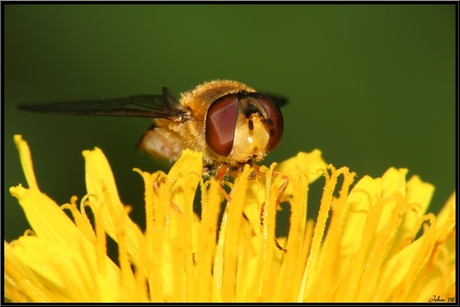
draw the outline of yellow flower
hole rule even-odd
[[[354,302],[413,301],[426,302],[436,300],[455,301],[455,192],[437,216],[425,213],[435,187],[414,176],[406,182],[405,177],[407,170],[390,168],[381,178],[364,177],[351,188],[355,175],[346,168],[336,169],[322,160],[320,150],[300,154],[284,162],[255,170],[247,165],[235,179],[219,225],[219,216],[223,199],[220,183],[213,178],[202,181],[202,154],[186,150],[167,175],[160,171],[152,174],[135,169],[143,178],[145,185],[146,229],[144,234],[128,216],[129,208],[121,203],[110,167],[101,150],[85,151],[87,194],[77,207],[76,197],[61,207],[39,190],[33,170],[29,148],[18,134],[15,139],[29,188],[18,186],[9,189],[23,208],[33,230],[11,243],[4,242],[5,298],[12,301],[70,302],[99,301],[113,302],[118,301],[231,301]],[[319,214],[315,223],[306,219],[308,185],[323,175],[326,179]],[[286,238],[275,238],[275,223],[280,201],[288,203],[290,208],[290,229]],[[118,243],[118,264],[114,263],[106,254],[106,233]],[[200,188],[202,211],[200,218],[193,211],[194,196]],[[343,177],[338,197],[333,196],[339,176]],[[89,206],[94,216],[94,224],[85,214]],[[71,211],[73,221],[62,210]]]

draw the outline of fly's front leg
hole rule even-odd
[[[281,176],[281,178],[283,181],[282,185],[278,188],[278,193],[277,204],[279,205],[284,195],[284,193],[289,183],[289,178],[284,174],[277,172],[274,171],[272,174],[274,178],[275,177]]]
[[[160,189],[160,187],[159,185],[161,182],[166,180],[166,177],[162,177],[158,180],[155,180],[153,184],[154,189],[157,193],[157,195]],[[170,206],[176,211],[182,214],[182,213],[179,207],[171,200],[170,201]]]
[[[222,185],[224,184],[224,179],[223,179],[227,173],[229,169],[229,166],[226,164],[222,164],[218,169],[215,176],[216,180],[218,180],[220,183],[219,188],[220,186],[221,191],[228,202],[231,202],[231,198],[230,196],[225,190]]]
[[[278,188],[278,193],[277,202],[278,206],[280,204],[283,197],[285,191],[289,183],[289,181],[288,177],[284,174],[274,171],[272,173],[272,177],[277,177],[281,176],[281,178],[283,181],[282,185]],[[259,165],[255,165],[255,163],[253,166],[257,175],[266,174],[266,172],[262,170],[261,169]]]
[[[283,182],[278,189],[278,197],[277,195],[276,205],[279,206],[284,195],[284,193],[289,183],[289,181],[288,177],[284,174],[277,172],[273,171],[272,173],[272,177],[276,177],[280,176],[283,181]],[[260,216],[260,222],[262,227],[264,227],[264,222],[263,224],[264,218],[265,202],[263,202],[261,207]],[[254,167],[256,175],[266,174],[266,171],[261,169],[259,165],[254,165]],[[287,250],[282,247],[279,243],[275,237],[274,241],[275,245],[277,248],[287,254]]]

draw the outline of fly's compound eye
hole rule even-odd
[[[269,141],[267,147],[267,152],[273,151],[279,144],[281,140],[283,134],[284,128],[284,123],[282,114],[278,106],[273,102],[271,98],[265,95],[258,93],[250,93],[250,95],[257,100],[262,108],[265,112],[264,117],[264,123],[267,130],[269,134]]]
[[[211,104],[208,110],[206,120],[206,141],[208,145],[217,155],[228,156],[232,150],[236,126],[239,110],[239,103],[238,94],[229,94],[219,98]]]

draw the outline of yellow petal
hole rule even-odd
[[[62,296],[52,291],[42,283],[41,279],[27,266],[17,257],[10,243],[4,242],[4,283],[5,298],[14,302],[41,302],[64,301],[68,300],[66,296]]]
[[[398,195],[403,198],[405,197],[406,188],[405,187],[405,177],[408,171],[407,169],[396,169],[392,167],[386,171],[382,177],[382,198],[390,197],[387,202],[382,211],[378,227],[377,228],[377,232],[381,231],[392,212],[396,203],[396,200],[390,199]]]
[[[389,260],[393,255],[406,246],[414,239],[420,227],[422,221],[421,218],[426,211],[428,207],[434,192],[434,186],[428,183],[421,181],[418,176],[413,176],[406,184],[406,188],[405,192],[408,204],[408,208],[404,213],[400,224],[394,236],[394,242],[392,243],[392,247],[387,256]]]
[[[20,186],[10,188],[11,194],[17,198],[20,204],[23,209],[30,224],[37,236],[62,246],[74,253],[80,252],[81,248],[87,249],[92,248],[91,244],[75,225],[56,203],[48,197],[37,190],[33,189],[26,189]]]
[[[117,242],[121,233],[120,224],[124,223],[123,230],[127,238],[127,249],[129,254],[133,257],[135,262],[139,261],[138,254],[140,246],[145,245],[145,242],[142,233],[139,228],[128,216],[124,206],[119,198],[114,178],[109,164],[105,156],[99,148],[95,148],[93,151],[87,150],[83,151],[83,155],[85,159],[86,179],[86,184],[91,206],[93,206],[93,211],[102,210],[100,215],[104,218],[105,232]]]
[[[23,140],[21,135],[14,135],[14,140],[20,154],[20,158],[24,174],[26,178],[28,184],[30,188],[39,190],[38,186],[34,172],[32,160],[30,150],[27,143]]]
[[[68,250],[60,245],[37,237],[30,236],[28,237],[22,237],[15,243],[13,248],[17,258],[31,269],[35,275],[39,276],[42,284],[55,296],[53,300],[76,301],[113,300],[118,299],[116,292],[117,285],[98,274],[94,274],[96,267],[90,265],[95,263],[84,256],[92,257],[84,253],[72,253]]]
[[[375,301],[384,301],[393,300],[392,296],[395,296],[397,301],[405,300],[413,285],[414,279],[421,268],[425,265],[428,260],[434,243],[435,233],[434,229],[432,229],[419,239],[400,252],[391,259],[382,267],[380,277],[377,279],[379,284],[375,292]],[[430,220],[434,223],[434,217]]]

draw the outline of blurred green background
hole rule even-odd
[[[149,123],[150,119],[66,116],[37,114],[20,111],[15,107],[22,102],[110,98],[139,94],[157,94],[165,84],[177,95],[202,82],[218,78],[242,81],[256,89],[288,96],[291,102],[283,109],[285,121],[285,135],[279,147],[267,157],[263,164],[285,160],[300,151],[321,150],[326,161],[338,167],[347,166],[358,174],[357,180],[367,174],[378,178],[391,166],[409,168],[408,178],[414,174],[437,186],[430,209],[436,213],[455,189],[455,4],[447,5],[77,5],[4,5],[4,211],[5,239],[10,240],[22,234],[28,226],[21,208],[8,191],[9,187],[25,182],[13,138],[13,134],[21,134],[31,147],[36,175],[41,190],[60,204],[67,203],[72,195],[82,197],[85,193],[83,150],[98,146],[103,150],[112,166],[122,201],[133,206],[132,216],[143,226],[143,183],[141,177],[131,169],[135,167],[152,172],[158,169],[168,170],[168,166],[136,151],[134,145]],[[309,212],[316,212],[322,184],[313,184]]]

